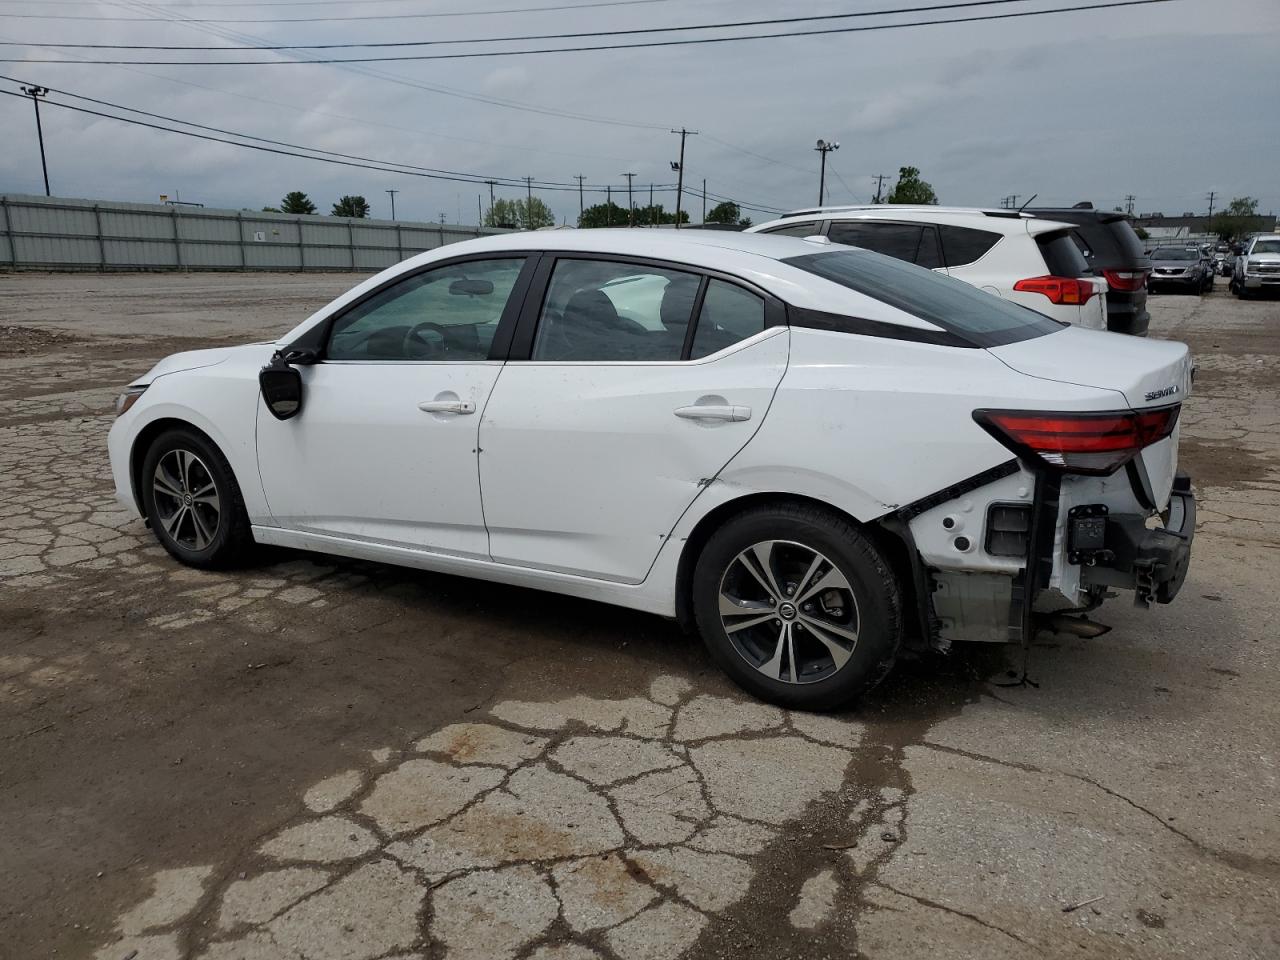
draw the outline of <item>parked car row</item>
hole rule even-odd
[[[272,342],[180,353],[163,360],[121,394],[108,444],[117,497],[179,562],[202,568],[240,562],[260,543],[434,570],[598,600],[678,619],[699,632],[715,660],[744,688],[772,702],[815,710],[843,704],[883,679],[903,645],[940,651],[956,641],[1029,643],[1042,626],[1090,635],[1103,628],[1081,616],[1124,589],[1142,606],[1172,601],[1188,572],[1196,514],[1189,478],[1176,470],[1179,410],[1192,385],[1186,345],[1102,331],[1106,275],[1094,277],[1068,223],[1017,212],[820,207],[751,233],[614,230],[515,233],[451,244],[411,258],[365,281]]]
[[[1145,336],[1149,322],[1146,287],[1152,268],[1137,236],[1122,214],[1094,210],[1090,205],[1067,208],[1024,210],[957,208],[933,206],[872,205],[868,206],[827,206],[794,211],[777,220],[752,227],[749,232],[798,236],[822,236],[833,242],[861,247],[961,279],[987,292],[1072,325]]]

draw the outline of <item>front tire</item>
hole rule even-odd
[[[696,564],[692,585],[695,620],[711,655],[737,684],[761,699],[789,708],[824,710],[843,705],[875,687],[891,669],[902,640],[902,600],[896,576],[871,539],[837,513],[797,503],[753,508],[731,519],[710,538]]]
[[[220,568],[237,564],[244,559],[253,543],[247,514],[239,486],[228,462],[219,449],[202,434],[187,428],[176,428],[165,432],[155,439],[144,458],[139,482],[149,523],[158,541],[174,558],[187,565],[200,568]]]

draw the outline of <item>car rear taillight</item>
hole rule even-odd
[[[1180,404],[1151,410],[1090,413],[1070,413],[1027,411],[978,410],[973,414],[975,420],[1004,445],[1026,459],[1038,458],[1046,464],[1064,472],[1093,475],[1108,475],[1125,464],[1144,448],[1170,435],[1178,419]]]
[[[1129,292],[1143,289],[1147,282],[1149,271],[1145,270],[1130,271],[1114,270],[1104,270],[1103,275],[1112,290]]]
[[[1083,305],[1095,294],[1096,288],[1092,280],[1085,278],[1073,278],[1048,275],[1016,281],[1013,287],[1015,291],[1044,294],[1053,304],[1066,305]]]

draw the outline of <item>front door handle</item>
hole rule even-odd
[[[433,400],[420,402],[417,407],[422,411],[429,413],[449,413],[461,415],[473,414],[476,410],[475,402],[456,400]]]
[[[735,405],[695,405],[679,407],[674,412],[677,417],[694,420],[713,420],[735,422],[748,421],[753,413],[749,406]]]

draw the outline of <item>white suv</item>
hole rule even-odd
[[[879,205],[851,207],[818,207],[793,212],[778,220],[752,227],[750,232],[805,236],[823,235],[833,242],[860,247],[944,273],[1063,322],[1093,329],[1106,330],[1106,280],[1094,277],[1086,261],[1071,237],[1071,224],[1042,219],[1019,211],[929,206]]]

